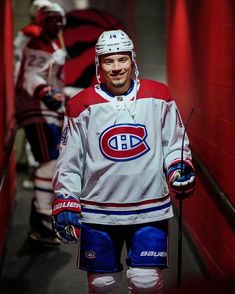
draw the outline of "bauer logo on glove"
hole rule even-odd
[[[79,200],[75,196],[71,195],[66,195],[60,194],[54,201],[52,208],[52,222],[53,228],[57,236],[62,242],[67,243],[76,243],[80,236],[81,226],[81,206]]]
[[[172,162],[169,167],[167,172],[167,176],[170,189],[173,192],[187,196],[194,192],[195,185],[195,173],[194,168],[191,162],[192,161],[187,160],[181,161],[182,160],[178,160],[173,162]]]
[[[61,211],[65,208],[67,207],[68,208],[73,208],[80,209],[80,203],[68,201],[65,202],[64,201],[60,202],[58,204],[54,205],[53,209],[54,213],[56,210],[58,214],[58,210]]]

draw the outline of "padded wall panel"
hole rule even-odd
[[[0,169],[2,174],[5,163],[7,148],[12,131],[14,127],[14,107],[13,84],[13,53],[12,46],[13,42],[12,13],[11,1],[5,0],[0,1],[0,40],[1,38],[0,47],[0,123]],[[8,167],[0,194],[0,258],[2,256],[12,210],[14,202],[15,190],[15,158],[14,151],[11,155]]]
[[[227,195],[231,203],[235,204],[235,184],[234,180],[235,160],[235,95],[235,45],[234,41],[235,31],[235,1],[217,0],[198,1],[188,0],[176,0],[167,2],[167,71],[168,83],[175,98],[185,121],[190,111],[194,106],[195,111],[191,120],[188,131],[192,147],[194,151],[204,164],[217,183]],[[235,271],[235,238],[234,233],[215,196],[208,183],[201,178],[199,169],[197,180],[197,187],[194,195],[185,206],[185,221],[212,275],[231,276]]]

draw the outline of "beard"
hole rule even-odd
[[[110,81],[111,86],[115,88],[121,88],[125,87],[128,83],[129,76],[127,74],[123,74],[125,75],[121,75],[116,77],[111,78]]]
[[[125,80],[113,80],[115,81],[111,81],[111,85],[116,88],[121,88],[125,86],[127,81]]]

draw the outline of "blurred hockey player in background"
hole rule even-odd
[[[30,8],[30,10],[31,22],[18,31],[15,37],[14,42],[14,57],[15,61],[14,68],[15,66],[14,73],[14,78],[15,82],[17,81],[18,73],[19,73],[20,65],[22,60],[23,50],[26,45],[31,38],[39,36],[41,32],[41,27],[36,21],[36,14],[38,9],[43,6],[47,6],[51,4],[51,1],[47,0],[34,0]]]
[[[64,85],[63,78],[63,71],[66,55],[61,38],[61,33],[66,21],[64,11],[60,5],[56,3],[51,3],[38,9],[36,15],[36,22],[41,26],[41,32],[39,36],[30,39],[23,51],[23,55],[16,85],[15,98],[16,96],[16,119],[19,128],[23,127],[28,141],[35,159],[39,164],[34,174],[34,197],[32,203],[32,208],[30,218],[31,230],[29,234],[29,238],[36,241],[44,242],[54,244],[59,244],[60,242],[52,231],[50,218],[53,195],[51,181],[55,166],[55,160],[57,159],[64,111],[65,97],[63,90]]]
[[[168,268],[168,221],[173,215],[170,190],[174,191],[181,197],[190,196],[194,190],[195,177],[188,137],[183,138],[185,133],[178,109],[166,85],[156,81],[139,79],[133,43],[126,33],[120,30],[102,32],[96,45],[96,71],[99,84],[84,90],[69,100],[66,111],[59,156],[53,181],[55,196],[52,213],[53,226],[59,238],[66,243],[74,243],[80,238],[79,268],[88,272],[87,276],[89,293],[118,293],[122,275],[123,266],[120,260],[123,244],[127,247],[127,275],[129,293],[160,293],[163,284],[162,269]]]
[[[47,6],[52,3],[48,0],[34,0],[31,5],[29,11],[31,19],[31,22],[18,31],[15,37],[14,42],[14,79],[15,83],[16,83],[19,72],[21,61],[22,61],[23,51],[24,48],[31,38],[39,36],[41,32],[41,27],[36,21],[36,14],[38,9],[43,6]],[[27,177],[23,181],[21,186],[25,189],[33,189],[34,184],[33,183],[33,174],[35,169],[38,165],[38,161],[37,163],[32,153],[30,145],[25,138],[22,132],[20,137],[19,135],[18,138],[21,138],[21,147],[18,153],[21,158],[18,160],[20,161],[22,157],[24,158],[26,154],[27,173],[28,171]]]

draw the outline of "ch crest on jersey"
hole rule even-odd
[[[119,125],[114,125],[104,130],[101,134],[99,140],[100,149],[103,155],[107,158],[113,161],[129,161],[137,158],[143,155],[151,149],[146,142],[147,133],[146,126],[139,124],[117,124]]]

